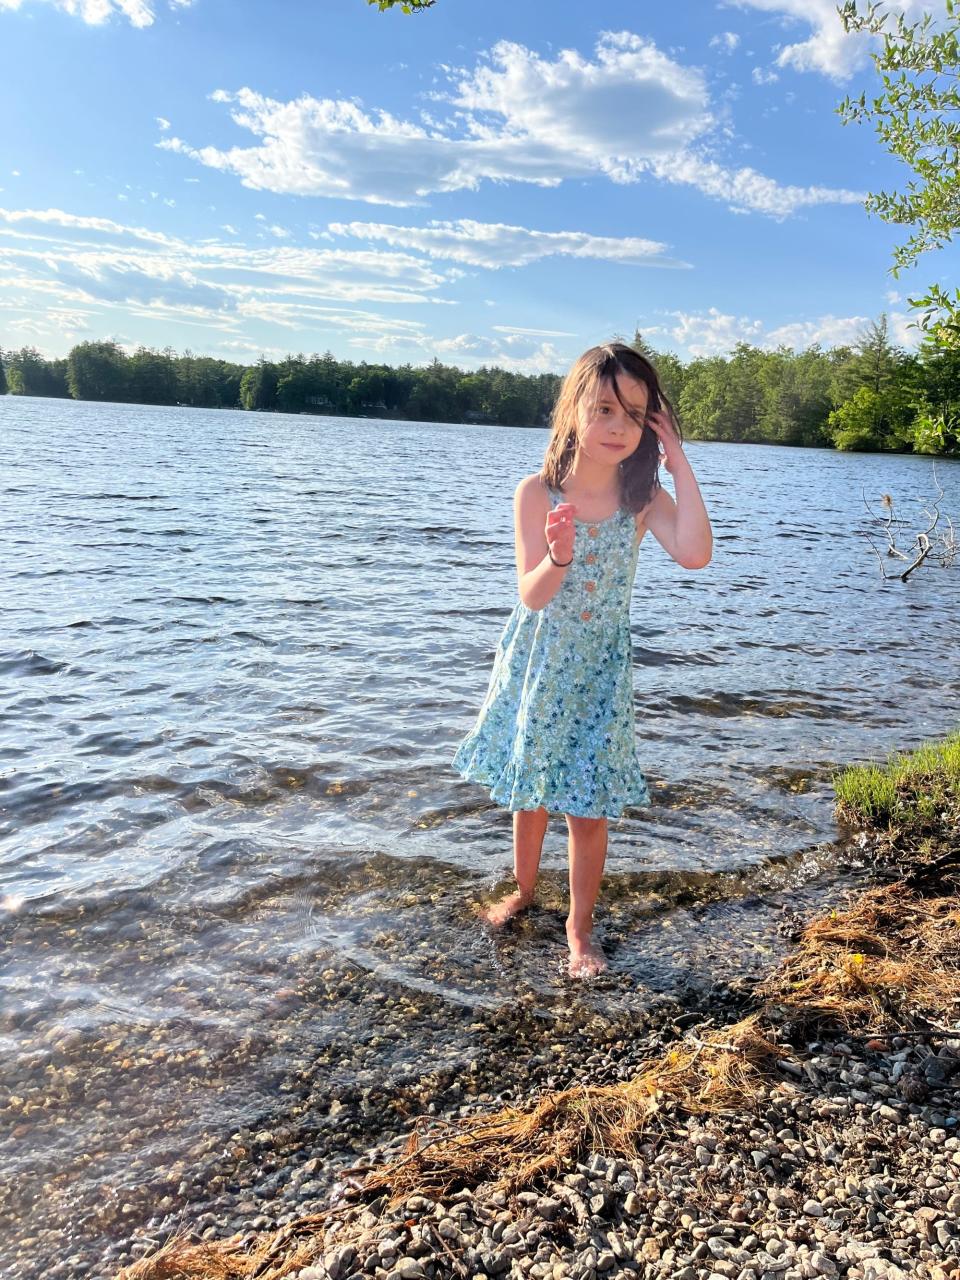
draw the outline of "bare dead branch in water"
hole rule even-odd
[[[893,497],[889,494],[883,494],[880,501],[885,513],[879,515],[871,506],[864,491],[862,495],[865,508],[875,528],[862,531],[877,558],[883,579],[904,581],[933,554],[943,567],[951,567],[956,560],[960,549],[952,519],[948,516],[943,516],[947,529],[937,532],[941,517],[940,505],[945,495],[933,463],[932,476],[937,495],[929,506],[921,506],[920,510],[927,523],[925,528],[914,535],[912,544],[906,552],[897,544],[897,534],[910,528],[910,521],[897,514]],[[882,537],[886,544],[886,557],[908,562],[901,572],[889,572],[876,542]]]

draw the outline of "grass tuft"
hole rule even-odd
[[[960,732],[956,732],[940,743],[927,743],[911,753],[893,755],[883,767],[875,764],[849,767],[835,778],[838,818],[856,825],[867,826],[910,834],[917,834],[942,824],[946,816],[960,812]]]

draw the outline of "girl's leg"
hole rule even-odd
[[[484,913],[487,921],[494,926],[500,926],[532,904],[544,837],[548,823],[548,813],[545,808],[529,811],[516,811],[513,816],[514,874],[519,889],[491,907]]]
[[[601,950],[592,942],[593,914],[601,883],[607,848],[607,818],[586,818],[566,815],[569,833],[569,863],[570,909],[566,929],[570,953],[569,972],[572,977],[592,976],[605,968],[606,963]]]

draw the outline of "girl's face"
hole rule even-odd
[[[578,407],[578,449],[592,459],[608,466],[616,466],[634,453],[639,445],[643,432],[648,400],[648,389],[645,383],[619,371],[617,378],[618,397],[610,380],[598,383],[595,396],[584,396]]]

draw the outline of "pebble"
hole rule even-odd
[[[931,1280],[955,1280],[960,1212],[960,1140],[952,1086],[921,1104],[889,1106],[886,1091],[895,1065],[922,1068],[924,1050],[914,1042],[883,1048],[822,1039],[814,1050],[795,1049],[794,1059],[815,1071],[819,1082],[790,1074],[751,1107],[690,1119],[663,1105],[653,1142],[631,1156],[596,1152],[515,1197],[485,1185],[438,1200],[414,1194],[393,1210],[384,1195],[372,1202],[330,1201],[338,1173],[346,1166],[399,1155],[407,1129],[403,1114],[423,1114],[432,1101],[436,1115],[448,1121],[479,1105],[491,1111],[504,1103],[503,1082],[517,1074],[516,1034],[511,1031],[498,1051],[450,1073],[443,1088],[428,1080],[393,1110],[396,1095],[344,1091],[304,1110],[305,1124],[321,1123],[308,1139],[291,1139],[291,1121],[265,1116],[174,1168],[160,1169],[153,1185],[125,1185],[98,1205],[108,1242],[99,1251],[51,1254],[44,1265],[13,1272],[30,1280],[116,1275],[184,1224],[210,1242],[240,1232],[271,1231],[303,1212],[328,1210],[315,1262],[299,1271],[300,1280],[446,1280],[453,1256],[462,1261],[464,1279],[626,1280],[639,1274],[661,1280],[906,1280],[921,1261]],[[573,1036],[560,1053],[553,1044],[542,1072],[556,1072],[559,1058],[567,1074],[554,1083],[589,1078],[606,1084],[630,1077],[653,1042],[625,1051],[634,1041],[624,1028],[614,1044]],[[524,1069],[534,1083],[550,1078]],[[346,1137],[356,1123],[357,1141]]]

